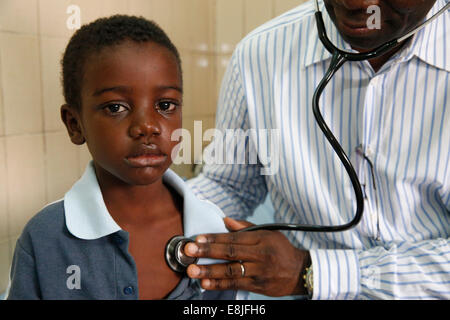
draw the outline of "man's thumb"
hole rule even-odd
[[[236,220],[229,217],[225,217],[224,220],[225,225],[229,231],[237,231],[244,228],[254,225],[254,224],[244,220]]]

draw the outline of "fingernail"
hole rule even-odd
[[[196,277],[199,276],[200,272],[200,268],[194,265],[193,264],[190,268],[189,272],[192,277]]]
[[[196,242],[201,243],[205,243],[207,242],[207,238],[205,236],[201,235],[196,238]]]
[[[203,283],[203,287],[207,288],[210,287],[211,283],[212,282],[208,279],[204,279],[202,283]]]
[[[198,247],[195,243],[191,242],[187,244],[185,250],[186,250],[188,254],[192,254],[193,255],[197,253],[198,251]]]

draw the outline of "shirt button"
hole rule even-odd
[[[125,287],[123,291],[125,295],[130,295],[134,293],[134,288],[132,286],[129,286]]]

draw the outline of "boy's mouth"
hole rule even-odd
[[[164,163],[168,156],[161,152],[157,146],[153,144],[147,145],[142,143],[139,147],[134,150],[131,154],[124,159],[125,162],[132,167],[137,168],[147,167],[158,166]]]

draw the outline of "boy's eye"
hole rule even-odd
[[[106,106],[105,107],[105,108],[109,113],[114,114],[123,112],[127,110],[128,109],[124,106],[120,104],[110,104]]]
[[[157,109],[162,111],[165,112],[170,112],[175,110],[178,105],[172,102],[168,101],[164,101],[157,103]]]

